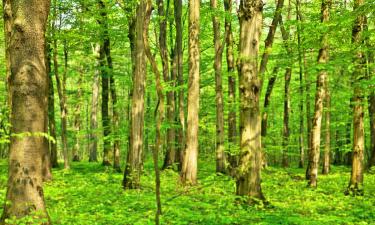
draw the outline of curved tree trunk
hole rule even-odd
[[[188,91],[187,120],[186,143],[186,148],[184,154],[181,175],[181,179],[182,183],[195,185],[197,181],[198,139],[198,135],[199,121],[198,117],[199,111],[199,78],[200,64],[199,37],[199,32],[200,4],[200,0],[190,0],[189,3],[189,74]]]
[[[259,44],[262,27],[262,14],[263,2],[260,0],[241,0],[239,11],[240,34],[239,57],[238,73],[239,77],[240,109],[240,162],[236,178],[236,191],[237,195],[249,196],[250,204],[254,198],[265,200],[261,188],[261,158],[262,154],[261,145],[261,124],[259,100],[260,100],[260,80],[257,71],[257,59],[259,48]]]
[[[11,73],[9,85],[9,90],[11,94],[12,109],[11,110],[11,130],[12,136],[10,142],[9,166],[7,192],[1,222],[4,224],[6,219],[13,217],[19,218],[38,212],[38,217],[48,219],[44,224],[49,224],[49,218],[46,210],[42,185],[43,181],[43,154],[48,151],[48,141],[43,134],[47,134],[48,114],[47,116],[48,102],[48,77],[46,69],[45,44],[45,32],[50,5],[50,1],[46,0],[38,1],[15,1],[10,2],[10,9],[6,10],[4,16],[10,19],[12,33],[7,46],[10,59],[10,69]],[[31,133],[31,135],[25,135],[25,133]]]

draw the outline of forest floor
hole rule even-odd
[[[161,187],[162,211],[161,224],[278,224],[375,224],[375,173],[366,173],[364,182],[365,190],[365,195],[361,197],[352,197],[343,195],[348,182],[350,169],[345,167],[332,167],[331,175],[319,176],[319,187],[315,190],[307,189],[304,177],[304,170],[293,168],[286,169],[271,167],[263,171],[262,178],[262,189],[270,205],[266,207],[262,205],[251,206],[236,204],[235,183],[230,177],[214,174],[214,163],[205,162],[200,162],[199,173],[199,185],[188,189],[181,187],[178,182],[178,173],[171,170],[161,172]],[[99,163],[73,163],[70,172],[62,169],[53,169],[53,181],[45,184],[45,198],[49,213],[53,224],[84,224],[91,225],[98,224],[102,225],[119,224],[153,224],[155,211],[154,194],[154,176],[152,163],[150,159],[145,165],[145,172],[142,178],[142,190],[136,190],[124,191],[121,186],[122,174],[113,172],[111,168],[102,167]],[[0,203],[5,198],[7,169],[5,161],[0,161]]]

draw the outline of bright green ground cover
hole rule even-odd
[[[270,207],[257,206],[253,207],[235,204],[235,185],[233,180],[225,176],[214,176],[214,163],[201,162],[199,175],[200,185],[189,189],[184,189],[178,185],[178,174],[170,170],[164,171],[161,176],[162,182],[162,193],[163,215],[161,219],[161,224],[321,224],[375,224],[375,174],[367,173],[365,177],[365,195],[361,197],[350,197],[343,194],[349,178],[349,169],[344,167],[333,167],[330,176],[319,176],[319,188],[315,190],[308,189],[303,178],[304,170],[294,169],[269,168],[263,172],[263,192],[271,204]],[[90,225],[99,224],[153,224],[155,207],[154,198],[154,176],[151,161],[145,165],[145,172],[142,178],[142,190],[123,191],[121,186],[122,174],[113,173],[111,169],[105,168],[98,164],[80,163],[73,163],[71,172],[60,169],[54,170],[54,180],[45,185],[45,198],[53,224],[86,224]],[[6,183],[6,165],[4,161],[0,165],[1,174],[0,181],[0,202],[5,197]]]

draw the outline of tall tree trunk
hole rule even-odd
[[[182,170],[182,164],[185,145],[185,118],[184,93],[184,89],[182,88],[184,84],[183,69],[183,35],[182,12],[182,0],[174,0],[174,14],[176,26],[176,41],[177,73],[177,82],[179,89],[177,98],[178,104],[175,105],[178,106],[178,114],[177,119],[180,125],[180,127],[176,131],[177,151],[179,155],[179,169]]]
[[[370,168],[375,165],[375,92],[371,92],[368,101],[368,105],[370,125],[371,147],[370,146],[371,153],[370,160],[368,166],[368,168]]]
[[[146,4],[144,0],[141,0],[137,6],[134,29],[134,48],[133,83],[132,98],[131,117],[130,140],[130,148],[128,151],[124,175],[123,184],[124,189],[136,189],[140,187],[140,178],[142,167],[143,134],[144,126],[144,106],[145,84],[146,77],[145,58],[143,34]]]
[[[299,129],[299,150],[300,154],[299,163],[299,168],[303,168],[304,166],[305,149],[304,148],[304,117],[303,113],[304,111],[303,102],[304,90],[303,85],[304,87],[303,78],[303,61],[302,63],[303,55],[302,45],[301,32],[303,31],[301,25],[302,18],[300,16],[300,10],[301,4],[300,0],[297,0],[296,5],[296,18],[298,22],[297,29],[298,52],[299,74],[299,84],[300,82],[299,91],[300,96],[299,109]]]
[[[220,19],[216,16],[218,8],[217,5],[217,0],[210,0],[211,7],[214,12],[212,18],[214,37],[215,56],[214,65],[215,74],[216,108],[216,173],[226,173],[226,161],[224,149],[224,113],[222,79],[222,62],[223,46],[221,42],[220,27]]]
[[[77,101],[74,111],[74,125],[73,123],[75,134],[75,143],[72,152],[72,161],[78,162],[80,159],[79,153],[81,146],[80,142],[81,138],[80,134],[82,124],[81,117],[81,103],[83,91],[82,86],[83,72],[84,74],[83,67],[80,67],[78,73],[79,71],[79,78],[77,84],[78,88],[77,97],[76,95]]]
[[[7,192],[1,222],[5,224],[5,220],[12,217],[20,218],[36,212],[39,218],[47,218],[45,224],[49,224],[49,218],[46,210],[42,185],[43,181],[43,156],[48,150],[48,141],[43,134],[47,134],[48,117],[47,113],[48,103],[48,76],[46,71],[45,42],[45,32],[49,11],[50,1],[46,0],[38,1],[12,1],[7,5],[8,9],[4,11],[4,17],[10,19],[11,35],[7,46],[10,63],[10,76],[9,88],[12,106],[11,113],[11,132],[8,175]],[[25,133],[31,133],[31,135],[25,135]]]
[[[282,157],[282,166],[284,167],[288,167],[289,165],[288,155],[289,143],[289,139],[290,133],[289,124],[290,104],[290,84],[292,71],[291,67],[287,67],[286,69],[284,79],[285,77],[284,84],[284,104],[283,125],[283,140],[282,144],[283,148]]]
[[[225,19],[226,44],[226,55],[228,78],[228,149],[229,153],[227,156],[229,164],[229,172],[233,177],[235,173],[235,169],[238,165],[238,155],[236,152],[232,152],[232,149],[237,149],[237,138],[236,140],[237,133],[236,110],[236,88],[235,67],[235,62],[233,48],[233,43],[232,24],[230,16],[226,16]],[[224,3],[225,10],[227,14],[231,15],[232,11],[232,4],[233,4],[232,0],[225,0]]]
[[[48,94],[48,119],[49,135],[55,140],[53,141],[49,141],[49,146],[50,166],[53,168],[57,168],[59,167],[57,151],[57,147],[56,126],[55,118],[54,97],[54,89],[53,82],[52,78],[53,74],[51,70],[51,50],[50,45],[48,42],[46,46],[47,47],[47,51],[46,49],[47,55],[46,62],[47,64],[46,69],[48,76],[48,83],[49,87]]]
[[[148,31],[149,25],[152,9],[152,5],[151,0],[147,0],[146,6],[145,21],[144,30],[143,32],[145,53],[149,60],[153,71],[155,75],[156,88],[158,99],[158,103],[157,108],[155,112],[156,124],[156,141],[155,146],[153,152],[153,156],[155,175],[155,188],[157,211],[155,215],[155,224],[159,225],[159,218],[162,212],[161,206],[160,191],[160,173],[158,163],[159,154],[163,139],[161,131],[161,127],[164,119],[164,98],[163,87],[161,83],[161,76],[155,59],[151,52],[148,40]],[[167,68],[163,66],[163,73],[165,73]],[[167,52],[161,54],[165,54],[167,60]],[[162,49],[166,51],[166,42],[165,45],[165,49]],[[162,3],[159,7],[163,7]],[[168,75],[169,74],[163,74]]]
[[[345,194],[363,195],[363,183],[364,147],[365,143],[364,138],[365,138],[364,127],[364,106],[362,88],[360,82],[364,77],[365,71],[364,67],[365,61],[365,56],[363,51],[357,50],[355,56],[354,63],[353,61],[355,67],[352,75],[353,87],[354,91],[353,96],[353,139],[352,162],[352,167],[351,176],[347,190]],[[355,23],[352,30],[352,41],[353,45],[360,45],[363,41],[363,34],[364,26],[366,26],[366,16],[361,14],[356,17]],[[360,6],[364,4],[364,0],[355,0],[353,10],[357,10]]]
[[[89,162],[97,162],[97,149],[98,143],[97,136],[98,120],[97,122],[98,113],[99,101],[100,79],[99,62],[97,61],[95,66],[95,70],[93,82],[92,87],[92,98],[91,102],[90,123],[90,133],[89,138],[90,142],[89,149]],[[94,56],[96,56],[100,54],[100,46],[96,44],[95,44],[91,46],[93,51]]]
[[[169,70],[169,65],[167,43],[167,16],[164,9],[164,0],[157,0],[158,10],[158,14],[160,18],[159,27],[159,44],[160,54],[162,61],[162,71],[164,82],[169,83],[169,85],[173,86],[173,80]],[[166,114],[169,125],[167,129],[167,133],[166,138],[167,139],[166,146],[166,153],[163,168],[167,168],[172,166],[176,162],[175,139],[175,130],[173,126],[174,120],[174,112],[175,108],[174,97],[174,91],[167,91],[167,110]]]
[[[190,0],[189,3],[189,70],[187,114],[186,148],[184,154],[181,175],[181,179],[182,183],[195,185],[197,181],[198,147],[198,136],[199,120],[198,116],[199,112],[199,93],[200,53],[199,49],[200,9],[200,0]]]
[[[261,158],[262,154],[261,145],[261,124],[259,100],[260,100],[260,79],[257,70],[257,59],[259,48],[259,44],[262,27],[262,16],[263,2],[260,0],[241,0],[238,14],[240,26],[239,61],[238,69],[239,79],[240,107],[240,164],[238,168],[236,179],[236,191],[237,195],[249,196],[249,202],[252,202],[254,198],[265,200],[261,189]]]
[[[64,70],[62,79],[61,80],[60,75],[58,69],[58,62],[57,55],[58,57],[57,44],[57,39],[54,33],[53,36],[53,53],[54,69],[56,81],[57,90],[58,92],[60,109],[61,117],[61,133],[62,145],[64,161],[64,168],[68,170],[70,166],[69,163],[68,149],[67,142],[67,108],[66,101],[65,84],[67,69],[67,53],[66,44],[64,41]]]
[[[265,41],[265,48],[262,57],[259,70],[259,73],[261,81],[261,90],[262,88],[264,79],[264,75],[266,70],[269,57],[272,48],[273,42],[277,27],[281,18],[282,9],[284,5],[284,0],[277,0],[276,7],[273,18],[271,24],[269,28],[269,31]]]
[[[109,114],[109,70],[108,66],[105,62],[106,58],[106,54],[104,45],[107,44],[108,46],[109,39],[107,17],[106,6],[102,0],[98,0],[98,5],[100,16],[97,22],[101,27],[100,32],[100,36],[101,40],[99,46],[99,55],[96,55],[97,57],[100,73],[101,71],[102,91],[102,103],[101,107],[102,117],[103,139],[103,153],[102,166],[109,166],[111,165],[109,157],[109,154],[111,150],[111,139],[110,141],[111,130]],[[109,48],[109,46],[106,47]]]
[[[325,86],[325,103],[326,107],[325,116],[325,141],[324,152],[323,163],[322,174],[328,174],[330,171],[330,161],[331,161],[330,157],[331,153],[331,149],[330,147],[331,143],[330,139],[331,137],[330,132],[330,116],[331,118],[330,112],[330,108],[331,102],[330,104],[331,98],[330,100],[329,83],[327,78]]]
[[[308,186],[316,188],[317,186],[317,180],[319,163],[320,151],[321,129],[323,110],[323,103],[325,96],[325,85],[327,78],[328,74],[326,69],[322,69],[317,76],[316,87],[315,104],[315,108],[312,125],[311,136],[311,149],[309,153],[309,162],[307,170],[307,178],[309,179]],[[328,38],[327,34],[323,34],[321,41],[321,47],[319,51],[318,59],[318,63],[323,65],[327,64],[328,60]],[[331,4],[331,0],[322,0],[321,9],[321,22],[324,26],[329,20],[329,12]]]

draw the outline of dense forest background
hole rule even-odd
[[[2,220],[10,224],[149,224],[153,223],[170,224],[371,224],[375,219],[375,176],[371,168],[375,163],[375,54],[375,2],[371,0],[314,1],[304,0],[257,0],[225,1],[139,0],[130,1],[94,0],[43,0],[39,8],[29,8],[21,1],[3,0],[1,26],[5,35],[0,35],[1,48],[0,53],[4,63],[0,65],[0,116],[1,195],[5,203]],[[43,61],[45,74],[25,69],[30,87],[40,80],[36,74],[41,74],[48,88],[34,96],[30,90],[17,93],[22,62],[34,62]],[[43,129],[37,131],[16,121],[36,121],[46,115]],[[46,114],[34,114],[33,97],[43,99]],[[29,52],[38,42],[45,50],[37,57]],[[36,179],[34,184],[17,186],[29,178]],[[33,139],[27,144],[19,145],[18,139]],[[22,169],[30,172],[17,173],[17,159]],[[43,22],[38,12],[44,12],[47,19]],[[40,137],[46,142],[37,146]],[[31,154],[29,146],[38,152]],[[9,166],[9,180],[5,172]],[[31,169],[35,164],[36,172]]]

